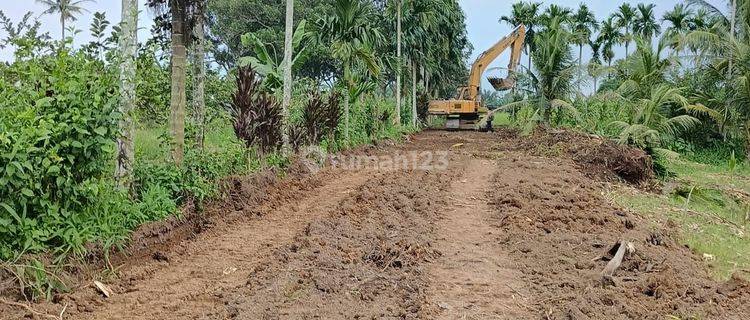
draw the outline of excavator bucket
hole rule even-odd
[[[514,87],[515,85],[515,80],[509,77],[510,78],[487,78],[490,83],[496,90],[501,91],[505,91],[510,89]]]

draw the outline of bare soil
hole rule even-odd
[[[43,319],[38,313],[57,315],[66,306],[63,319],[533,319],[665,319],[672,316],[682,319],[750,319],[750,285],[738,277],[723,283],[711,279],[704,263],[693,252],[674,241],[676,229],[668,223],[650,220],[611,204],[603,195],[607,183],[649,184],[653,174],[647,154],[594,137],[546,130],[524,138],[509,130],[495,133],[427,131],[407,138],[404,143],[386,143],[350,151],[346,155],[383,159],[388,155],[418,155],[420,165],[439,160],[426,151],[449,151],[448,168],[427,167],[392,170],[378,166],[356,169],[331,166],[317,173],[296,166],[284,179],[273,173],[228,179],[225,197],[199,211],[187,207],[186,219],[145,226],[137,233],[128,253],[113,260],[117,276],[97,277],[115,292],[106,299],[89,284],[95,279],[80,279],[81,286],[71,293],[57,295],[55,302],[31,304],[26,308],[0,303],[0,319]],[[631,242],[636,252],[627,255],[614,276],[603,281],[600,273],[608,261],[610,248],[620,240]]]

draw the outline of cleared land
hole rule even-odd
[[[226,181],[225,199],[207,205],[201,215],[188,207],[183,219],[141,228],[127,254],[112,261],[118,275],[100,279],[115,292],[106,300],[81,274],[81,287],[69,294],[60,295],[54,303],[32,305],[35,310],[56,315],[66,305],[65,319],[507,319],[724,319],[750,319],[750,285],[738,276],[725,281],[717,280],[700,256],[679,243],[680,228],[672,222],[620,207],[608,197],[613,187],[624,187],[623,178],[644,193],[651,187],[649,167],[642,153],[591,137],[562,132],[545,132],[522,138],[509,131],[494,133],[426,131],[411,137],[406,142],[352,150],[341,158],[419,154],[421,169],[395,170],[368,165],[356,170],[330,166],[314,174],[304,165],[294,166],[283,179],[270,172]],[[627,254],[612,278],[600,274],[613,256],[607,252],[619,241],[631,242],[635,251]],[[12,319],[34,315],[24,308],[1,306],[3,316]],[[428,158],[427,151],[448,152],[448,169],[440,168],[439,157]]]

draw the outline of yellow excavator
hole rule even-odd
[[[510,62],[508,66],[508,76],[504,78],[489,78],[488,80],[495,89],[501,91],[508,90],[514,87],[516,83],[515,72],[520,62],[521,54],[526,35],[526,29],[524,25],[519,25],[509,34],[479,56],[473,64],[470,72],[468,85],[458,88],[456,97],[451,100],[434,100],[429,102],[428,116],[431,121],[441,118],[445,120],[444,128],[451,130],[473,130],[477,129],[484,130],[491,130],[492,124],[492,115],[487,108],[482,105],[480,90],[480,84],[482,75],[491,63],[501,55],[506,49],[511,48]],[[484,124],[479,128],[480,123]]]

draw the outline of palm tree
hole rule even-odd
[[[565,101],[571,91],[571,83],[573,76],[574,66],[572,62],[572,54],[569,45],[572,35],[561,26],[563,17],[555,16],[550,19],[548,27],[539,33],[535,41],[536,49],[532,53],[534,61],[535,71],[532,75],[532,83],[536,84],[544,121],[549,125],[552,109],[563,106],[570,106]]]
[[[371,3],[360,0],[335,0],[332,13],[321,17],[317,22],[317,35],[320,42],[331,48],[332,56],[341,62],[343,67],[343,81],[347,90],[344,103],[345,139],[349,141],[349,107],[353,93],[355,93],[357,88],[352,72],[353,67],[361,66],[373,75],[378,75],[380,71],[380,66],[373,49],[382,39],[380,31],[373,23],[376,19]]]
[[[578,63],[579,73],[579,77],[578,90],[581,90],[582,69],[583,46],[590,43],[591,34],[599,28],[599,24],[594,15],[585,4],[581,4],[577,11],[575,13],[572,18],[573,30],[573,40],[579,47]]]
[[[689,31],[702,30],[706,30],[710,28],[714,23],[714,19],[705,8],[700,8],[689,18]]]
[[[190,35],[193,29],[192,25],[194,21],[193,17],[202,0],[149,0],[148,5],[160,12],[168,11],[171,21],[171,79],[170,112],[171,153],[175,165],[181,166],[184,158],[185,132],[186,88],[186,69],[187,51],[186,46],[191,43],[192,38]]]
[[[661,27],[656,18],[654,10],[656,6],[655,4],[647,4],[639,3],[637,6],[637,13],[636,18],[634,22],[634,33],[647,40],[651,40],[654,35],[658,35],[661,31]]]
[[[531,55],[530,53],[533,47],[533,40],[536,32],[535,30],[539,17],[539,10],[541,6],[541,3],[535,2],[518,2],[512,5],[512,12],[510,16],[503,16],[500,18],[500,22],[505,22],[509,24],[513,27],[517,26],[521,24],[525,25],[527,32],[524,47],[524,51],[528,56],[528,62],[527,67],[529,71],[531,68]]]
[[[636,19],[636,13],[635,9],[629,3],[623,3],[618,9],[614,16],[617,26],[622,29],[622,34],[621,41],[625,44],[626,58],[629,54],[629,43],[633,40],[635,17]]]
[[[746,141],[750,141],[750,68],[747,63],[750,59],[750,34],[744,33],[738,33],[734,36],[731,35],[731,29],[725,24],[719,22],[717,25],[722,27],[691,31],[684,38],[685,45],[700,51],[700,56],[706,61],[703,67],[706,71],[708,79],[712,79],[715,84],[706,90],[700,90],[698,94],[702,103],[710,107],[701,112],[708,115],[717,123],[719,132],[723,137],[732,136],[742,136]],[[711,13],[719,21],[723,19]]]
[[[559,28],[571,21],[573,15],[573,11],[571,9],[554,4],[550,4],[544,12],[540,17],[541,24],[548,28],[552,26],[554,19],[559,19]]]
[[[614,57],[614,46],[622,41],[624,34],[620,30],[619,24],[615,22],[615,17],[610,17],[601,23],[601,28],[600,33],[596,41],[601,45],[602,53],[602,57],[610,68]]]
[[[678,38],[683,35],[691,29],[692,17],[693,14],[691,9],[685,7],[685,5],[680,3],[676,5],[671,11],[666,12],[663,16],[662,21],[668,22],[670,25],[666,30],[666,36],[672,39],[672,48],[677,50]],[[679,50],[677,52],[679,55]]]
[[[130,190],[133,182],[134,146],[134,138],[135,128],[133,118],[136,102],[136,58],[137,38],[138,0],[122,0],[122,18],[120,42],[120,50],[123,59],[120,65],[120,90],[121,98],[119,110],[122,116],[119,125],[119,135],[117,141],[117,151],[115,175],[115,180],[120,188]]]
[[[205,52],[205,29],[204,24],[206,4],[206,0],[199,0],[196,6],[195,21],[193,29],[193,35],[195,39],[193,54],[193,72],[194,86],[192,94],[196,126],[197,126],[196,135],[196,142],[200,148],[204,148],[205,132],[205,79],[206,75]]]
[[[670,26],[666,30],[667,33],[674,34],[683,34],[691,28],[691,24],[693,20],[693,11],[682,3],[678,3],[672,10],[665,13],[662,18],[662,21],[670,23]]]
[[[293,40],[293,24],[294,0],[286,0],[285,26],[284,58],[283,63],[284,69],[283,82],[282,123],[282,149],[286,154],[289,149],[289,136],[286,129],[289,121],[289,110],[291,105],[292,93],[292,62],[293,48],[292,44]]]
[[[657,147],[672,139],[681,131],[689,129],[700,123],[698,119],[686,113],[695,108],[682,94],[682,88],[674,88],[664,84],[660,84],[650,90],[650,95],[637,101],[628,121],[615,121],[611,124],[619,130],[619,142],[635,145],[642,148]],[[678,106],[684,114],[671,117],[673,106]]]
[[[57,13],[60,15],[61,31],[61,38],[64,42],[65,38],[66,21],[74,21],[78,18],[75,16],[79,15],[85,11],[89,11],[82,7],[82,4],[88,2],[94,2],[94,0],[36,0],[36,2],[45,6],[46,8],[42,14],[53,14]]]
[[[402,67],[401,69],[402,47],[402,0],[395,0],[396,4],[397,26],[397,46],[396,89],[395,91],[396,99],[395,115],[393,120],[395,124],[400,125],[401,123],[401,94],[402,90],[401,83],[401,75]]]
[[[636,38],[637,49],[630,59],[625,60],[623,68],[628,71],[627,78],[620,87],[621,91],[625,92],[633,99],[639,99],[648,96],[653,85],[666,83],[666,75],[668,68],[678,64],[674,57],[663,54],[666,49],[666,41],[660,41],[655,49],[651,41],[641,38]]]
[[[589,45],[592,51],[592,57],[589,62],[587,70],[589,75],[593,78],[593,91],[595,95],[598,91],[598,78],[602,75],[601,56],[602,43],[598,41],[589,41]]]
[[[427,43],[431,43],[430,40],[434,38],[434,33],[437,29],[438,15],[432,0],[412,0],[407,2],[408,15],[405,16],[404,23],[406,27],[405,37],[407,45],[407,55],[410,62],[412,79],[412,125],[417,125],[417,74],[419,69],[428,63],[433,53]]]

